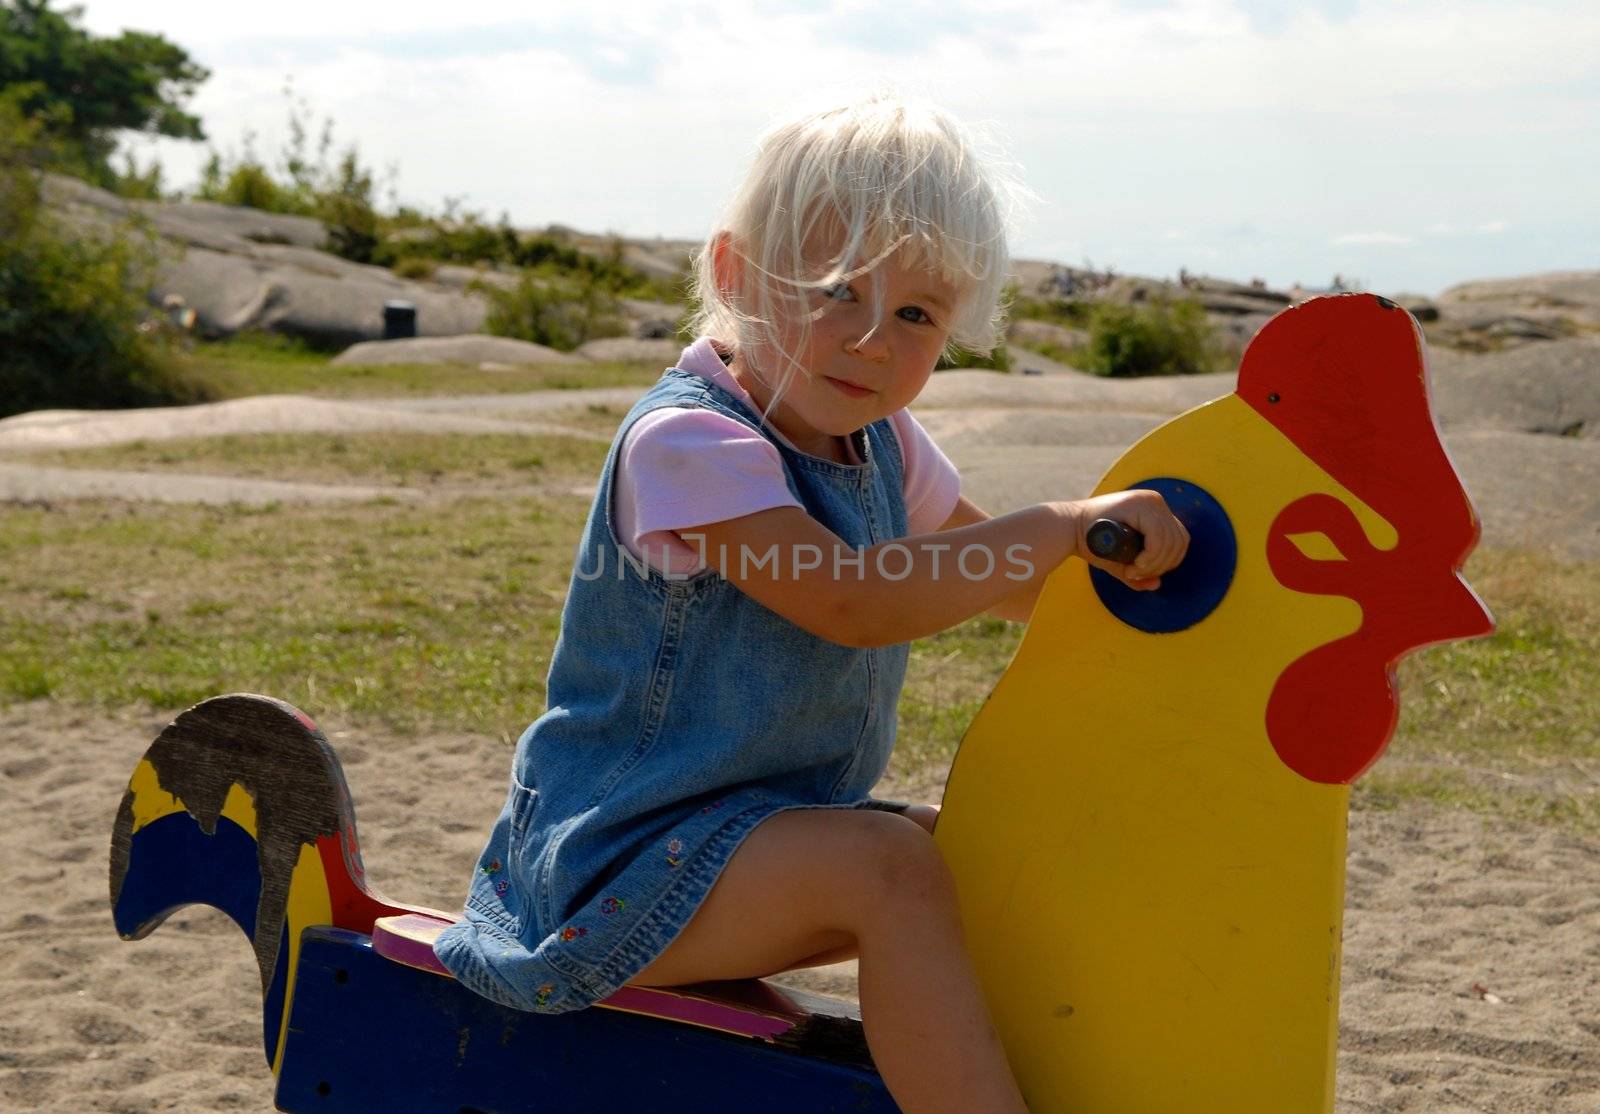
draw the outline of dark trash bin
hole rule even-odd
[[[414,338],[417,334],[417,312],[415,304],[403,301],[389,301],[384,304],[383,310],[384,328],[383,339],[387,340],[407,338]]]

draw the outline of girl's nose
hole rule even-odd
[[[867,359],[881,360],[888,356],[888,346],[885,332],[875,323],[869,331],[853,340],[846,340],[846,351]]]

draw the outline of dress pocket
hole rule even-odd
[[[518,784],[513,786],[511,797],[510,833],[513,839],[520,838],[526,829],[537,805],[538,793]]]
[[[533,880],[526,868],[528,832],[538,801],[538,794],[534,791],[515,784],[511,790],[509,822],[507,826],[505,856],[509,870],[508,882],[519,887],[527,900],[532,901]]]

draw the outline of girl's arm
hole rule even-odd
[[[1026,623],[1029,619],[1042,587],[1042,580],[1028,586],[1019,588],[987,609],[986,614],[997,618]],[[962,494],[949,517],[938,529],[942,532],[987,521],[992,517]]]
[[[1160,575],[1181,561],[1188,537],[1157,493],[1137,489],[1077,502],[1039,504],[1005,515],[870,547],[859,553],[798,507],[775,508],[678,533],[688,544],[700,546],[705,562],[762,604],[818,637],[849,646],[870,647],[904,642],[940,631],[1015,597],[1030,607],[1048,573],[1070,556],[1085,556],[1084,530],[1095,517],[1117,517],[1145,535],[1146,547],[1134,564],[1126,566],[1085,558],[1139,589],[1157,587]],[[1013,600],[1006,611],[1021,607]]]

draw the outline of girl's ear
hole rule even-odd
[[[724,231],[716,234],[713,238],[711,249],[713,275],[716,286],[724,301],[731,305],[738,295],[743,275],[743,259],[734,244],[731,234]]]

